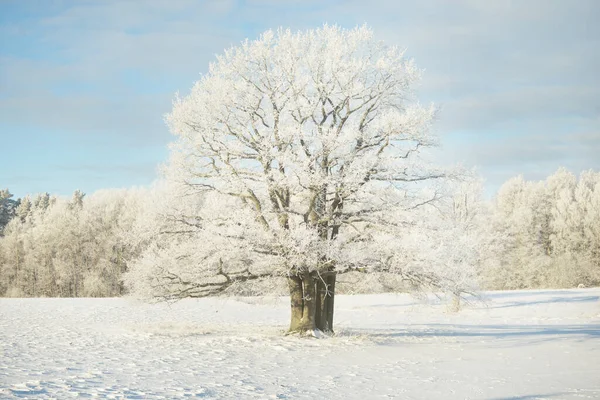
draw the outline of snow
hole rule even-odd
[[[320,338],[304,338],[284,335],[289,316],[287,299],[257,298],[183,300],[174,304],[142,304],[129,299],[0,299],[0,399],[85,397],[147,399],[187,397],[241,399],[345,399],[349,398],[450,399],[600,399],[600,288],[585,289],[501,292],[487,292],[484,301],[470,304],[458,313],[449,312],[446,304],[435,299],[419,300],[407,295],[361,295],[336,297],[336,336]]]

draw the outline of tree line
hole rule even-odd
[[[0,232],[0,295],[14,297],[93,297],[118,296],[124,293],[122,275],[131,256],[132,247],[127,244],[127,235],[136,217],[134,207],[138,205],[136,190],[115,190],[99,191],[89,197],[77,190],[70,199],[45,193],[24,197],[16,201],[10,199],[10,193],[6,189],[0,207],[5,223]]]
[[[503,184],[492,200],[483,200],[480,185],[458,185],[435,207],[425,207],[422,212],[411,212],[411,222],[405,225],[406,234],[395,244],[404,254],[403,262],[449,274],[464,287],[486,289],[562,288],[600,285],[600,172],[584,171],[578,176],[562,168],[543,181],[527,181],[522,176],[514,177]],[[14,200],[7,189],[0,191],[0,297],[107,297],[124,295],[123,275],[128,265],[161,236],[175,236],[169,224],[176,224],[175,216],[160,215],[161,224],[157,223],[157,204],[170,197],[165,188],[156,187],[148,189],[102,190],[87,196],[77,190],[70,199],[43,193]],[[376,275],[369,279],[341,281],[339,286],[347,291],[409,290],[403,283],[391,284],[389,276],[384,279]],[[456,266],[447,265],[454,260],[460,260]]]
[[[495,289],[544,288],[563,288],[581,286],[600,286],[600,173],[591,170],[583,172],[577,177],[563,167],[543,181],[527,181],[521,176],[510,179],[502,185],[490,207],[490,211],[484,220],[496,244],[490,260],[481,271],[483,287]]]

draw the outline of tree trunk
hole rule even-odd
[[[451,311],[456,312],[460,311],[461,307],[461,297],[460,293],[453,293],[452,296],[452,303],[450,307]]]
[[[291,320],[290,325],[289,332],[298,332],[302,321],[303,311],[304,306],[302,280],[299,276],[289,276],[288,279],[288,285],[290,293],[291,313]]]
[[[318,330],[324,332],[333,332],[333,318],[335,281],[336,277],[334,273],[327,274],[326,276],[320,276],[315,273],[305,273],[300,276],[294,276],[288,277],[288,284],[290,292],[291,318],[289,333],[313,333]]]
[[[316,281],[317,302],[316,317],[316,328],[323,332],[333,332],[333,323],[334,301],[335,290],[336,274],[332,272],[321,276],[317,276]]]

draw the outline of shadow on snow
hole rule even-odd
[[[561,396],[568,394],[572,394],[573,393],[563,392],[560,392],[556,393],[542,394],[526,395],[522,395],[506,397],[501,397],[489,399],[492,400],[527,400],[544,399],[552,397],[556,397]]]
[[[570,325],[477,325],[455,324],[420,324],[413,327],[409,326],[403,329],[349,329],[344,333],[352,335],[362,335],[377,340],[408,338],[426,339],[441,338],[469,338],[492,339],[498,340],[518,338],[528,338],[537,341],[563,340],[567,337],[583,340],[594,339],[600,339],[600,324]],[[530,340],[522,344],[531,344]]]
[[[517,307],[530,306],[544,304],[569,303],[577,303],[596,302],[600,300],[600,296],[576,296],[572,297],[566,296],[558,296],[556,297],[534,301],[527,301],[527,300],[511,302],[510,303],[494,305],[489,306],[489,308],[506,308]]]

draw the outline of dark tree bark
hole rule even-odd
[[[317,296],[316,321],[316,328],[323,332],[333,332],[333,321],[334,301],[335,289],[336,275],[333,271],[324,275],[318,276],[316,279]]]
[[[288,284],[290,292],[291,310],[291,319],[289,333],[302,333],[318,331],[325,332],[333,332],[333,320],[335,285],[336,276],[335,273],[328,273],[325,275],[314,273],[305,273],[300,276],[292,276],[288,278]]]

